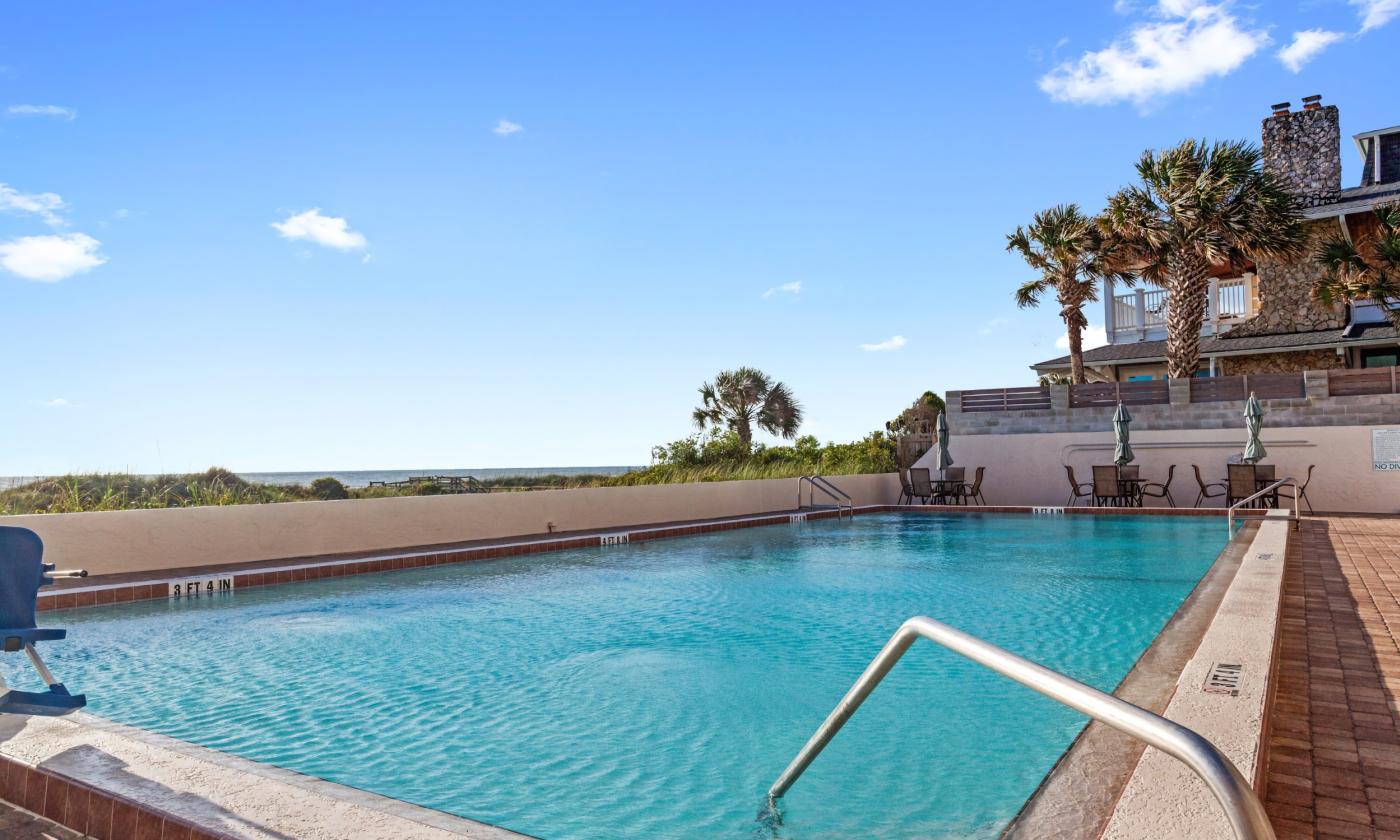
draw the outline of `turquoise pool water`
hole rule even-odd
[[[928,643],[920,642],[783,801],[781,827],[756,821],[766,789],[900,622],[924,613],[1111,691],[1224,547],[1218,519],[1191,517],[959,515],[872,515],[846,522],[767,527],[703,536],[236,592],[215,601],[134,604],[49,614],[46,623],[70,628],[70,640],[45,646],[52,666],[101,715],[196,743],[546,838],[884,838],[888,839],[994,837],[1014,814],[1083,725],[1084,718]],[[4,675],[14,683],[35,683],[16,656],[5,656]]]

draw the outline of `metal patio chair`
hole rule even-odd
[[[1073,467],[1069,465],[1065,465],[1066,470],[1069,483],[1071,487],[1071,495],[1067,502],[1066,507],[1071,507],[1078,499],[1087,498],[1092,499],[1094,487],[1092,483],[1081,483],[1077,481],[1074,472]]]
[[[900,469],[898,473],[901,486],[901,493],[898,504],[903,505],[912,503],[914,497],[913,490],[908,470]]]
[[[1296,496],[1294,492],[1295,488],[1286,485],[1278,489],[1277,494],[1294,502],[1293,506],[1296,510],[1300,502],[1307,505],[1309,513],[1313,514],[1313,509],[1306,495],[1306,490],[1316,465],[1309,465],[1303,482],[1296,486]]]
[[[1169,466],[1168,472],[1165,481],[1159,483],[1151,482],[1142,485],[1139,491],[1140,497],[1147,498],[1157,498],[1164,499],[1170,507],[1174,508],[1175,504],[1170,491],[1170,486],[1174,476],[1175,464]]]
[[[1228,488],[1226,506],[1231,506],[1252,496],[1258,489],[1258,477],[1255,465],[1251,464],[1227,464],[1227,471]],[[1260,500],[1267,504],[1267,498]]]
[[[929,504],[930,499],[937,495],[932,485],[930,469],[925,468],[911,468],[909,472],[911,485],[911,503],[913,498],[920,498],[923,504]]]
[[[984,477],[985,467],[979,466],[975,470],[974,481],[970,484],[963,483],[958,491],[958,496],[960,500],[975,501],[981,505],[987,504],[981,492],[981,487]]]
[[[1108,506],[1117,507],[1124,506],[1130,499],[1124,494],[1117,465],[1096,465],[1092,467],[1094,501],[1097,506]]]
[[[1228,489],[1224,483],[1218,482],[1206,482],[1203,478],[1198,465],[1193,464],[1192,467],[1199,489],[1198,495],[1192,507],[1200,507],[1203,500],[1225,496]]]

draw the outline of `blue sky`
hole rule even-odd
[[[1010,295],[1027,270],[1003,251],[1004,235],[1041,207],[1074,200],[1093,210],[1128,178],[1138,153],[1192,136],[1254,140],[1271,103],[1317,93],[1342,109],[1343,135],[1400,123],[1400,103],[1381,79],[1400,45],[1400,0],[1310,0],[1281,3],[1109,0],[1077,4],[549,3],[8,3],[0,8],[0,288],[9,348],[0,475],[89,470],[290,470],[646,463],[651,445],[686,435],[697,386],[721,368],[755,364],[790,385],[808,409],[804,432],[844,441],[878,428],[923,390],[1030,384],[1029,363],[1055,355],[1062,331],[1052,307],[1019,312]],[[1346,185],[1360,178],[1355,150],[1343,149]]]

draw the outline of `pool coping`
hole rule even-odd
[[[1102,834],[1147,745],[1098,721],[1089,721],[1001,834],[1008,840],[1029,840],[1033,838],[1097,838]],[[1248,521],[1231,539],[1114,690],[1113,695],[1160,715],[1164,712],[1176,691],[1181,673],[1198,649],[1258,532],[1258,523]],[[1096,780],[1094,785],[1083,784],[1088,777]]]
[[[13,718],[0,722],[0,798],[97,840],[272,840],[289,837],[328,838],[373,837],[377,840],[538,840],[532,836],[208,748],[81,712],[59,718]],[[316,827],[289,835],[310,818]]]
[[[36,607],[41,612],[171,598],[171,586],[197,579],[230,577],[233,590],[363,574],[371,574],[583,548],[592,548],[779,524],[839,518],[840,512],[830,509],[797,509],[743,516],[651,524],[549,535],[529,535],[512,538],[328,555],[241,562],[124,573],[76,579],[63,579],[39,591]],[[1057,515],[1130,515],[1225,516],[1225,510],[1213,508],[1124,508],[928,505],[881,505],[858,506],[852,509],[853,516],[880,513],[949,514],[1003,513]]]

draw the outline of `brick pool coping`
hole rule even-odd
[[[169,586],[195,578],[232,576],[234,590],[364,574],[372,574],[550,552],[697,535],[753,527],[838,518],[838,512],[830,509],[803,509],[727,518],[662,523],[550,535],[532,535],[514,538],[307,557],[256,560],[241,563],[186,567],[61,580],[39,592],[36,608],[41,612],[169,598]],[[867,505],[853,508],[854,515],[884,513],[947,514],[996,513],[1074,515],[1133,515],[1224,516],[1223,508],[1131,508],[925,505]]]

